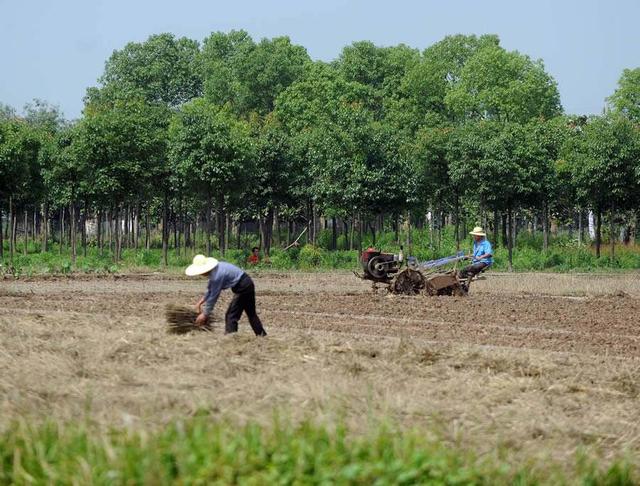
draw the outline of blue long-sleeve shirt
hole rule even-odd
[[[493,262],[493,252],[492,247],[489,241],[486,238],[479,242],[474,242],[473,247],[473,256],[472,263],[484,263],[490,266]],[[481,259],[477,257],[487,254],[490,256]]]
[[[215,305],[222,290],[234,287],[241,279],[245,272],[236,266],[226,262],[219,262],[215,269],[210,274],[207,289],[205,296],[205,301],[203,313],[209,317]]]

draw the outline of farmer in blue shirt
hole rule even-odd
[[[473,262],[462,270],[460,276],[463,278],[472,277],[476,275],[493,263],[493,252],[491,244],[486,238],[486,234],[483,229],[484,228],[478,226],[474,228],[472,232],[470,232],[474,239],[472,254],[466,257],[467,259],[471,259]]]
[[[230,288],[234,295],[225,315],[225,334],[238,332],[238,323],[243,311],[246,313],[254,333],[259,336],[267,336],[256,311],[255,288],[252,279],[241,269],[229,263],[219,261],[214,258],[208,258],[203,255],[196,255],[192,263],[185,271],[186,275],[192,276],[202,275],[208,278],[207,292],[197,305],[199,315],[196,320],[196,324],[205,326],[222,290]]]

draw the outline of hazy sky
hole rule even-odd
[[[604,105],[604,99],[612,93],[623,68],[640,67],[640,0],[538,0],[534,1],[500,0],[349,1],[345,0],[228,1],[108,0],[0,0],[0,101],[19,109],[32,98],[41,98],[60,106],[67,118],[79,117],[82,107],[82,98],[87,87],[95,85],[111,52],[131,41],[143,41],[151,34],[167,32],[201,41],[211,32],[245,28],[255,39],[284,35],[307,48],[312,58],[326,60],[336,58],[342,47],[358,40],[370,40],[379,45],[405,44],[422,49],[450,34],[498,34],[505,48],[519,51],[544,60],[547,69],[558,83],[564,108],[569,113],[600,113]]]

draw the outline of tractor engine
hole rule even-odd
[[[362,278],[376,282],[385,283],[390,283],[396,273],[400,270],[400,266],[403,260],[403,255],[402,248],[399,254],[383,253],[373,248],[369,248],[362,253],[360,261],[364,273]]]

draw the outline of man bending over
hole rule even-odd
[[[225,334],[238,332],[238,321],[244,311],[255,334],[259,336],[267,336],[256,310],[255,295],[255,288],[252,279],[241,269],[227,262],[220,262],[214,258],[209,258],[202,255],[196,255],[192,263],[185,271],[186,275],[191,276],[201,275],[208,278],[207,292],[197,305],[199,314],[195,323],[201,326],[207,323],[222,290],[230,288],[234,295],[225,315]]]

